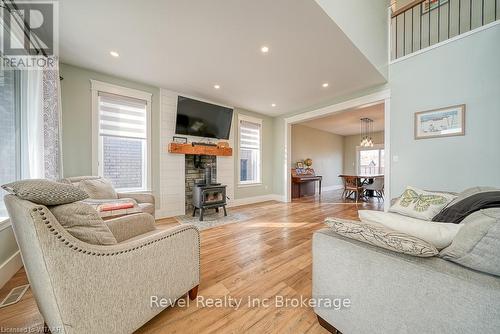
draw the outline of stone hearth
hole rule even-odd
[[[192,201],[193,193],[193,188],[196,180],[204,180],[204,169],[207,164],[212,164],[212,182],[215,183],[217,179],[217,167],[216,169],[217,161],[216,156],[200,155],[201,159],[199,168],[195,167],[194,159],[195,155],[185,155],[185,203],[186,213],[189,213],[193,211]]]

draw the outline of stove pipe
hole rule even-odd
[[[207,164],[205,167],[205,172],[204,170],[205,177],[205,181],[206,185],[210,185],[212,182],[212,168],[210,164]]]

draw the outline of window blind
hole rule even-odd
[[[98,93],[99,117],[99,134],[102,136],[115,136],[142,139],[147,139],[147,101],[118,95],[101,92]]]
[[[260,149],[260,135],[261,125],[257,123],[247,122],[249,121],[240,120],[240,148],[247,149]]]

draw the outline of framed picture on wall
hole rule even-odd
[[[465,134],[465,104],[438,109],[420,112],[415,113],[414,130],[415,139],[419,139],[454,136],[461,136]]]

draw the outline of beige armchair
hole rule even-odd
[[[116,192],[116,197],[109,199],[122,198],[130,198],[135,200],[138,204],[142,212],[148,213],[154,216],[155,214],[155,199],[153,195],[149,193],[124,193]],[[70,177],[60,180],[63,182],[72,184],[78,186],[81,181],[86,180],[98,180],[103,178],[99,176],[79,176],[77,177]]]
[[[191,299],[195,299],[200,278],[200,241],[199,232],[194,226],[188,225],[177,226],[170,229],[160,229],[154,228],[148,232],[135,237],[129,224],[133,224],[134,216],[126,216],[128,228],[123,228],[124,220],[107,224],[118,241],[116,245],[106,246],[94,245],[83,242],[69,234],[45,206],[22,200],[13,195],[6,195],[5,201],[21,253],[30,284],[39,309],[49,327],[56,328],[58,333],[131,333],[162,311],[162,307],[152,304],[152,297],[159,296],[171,303],[188,292]],[[154,226],[154,218],[146,214],[136,214],[143,219],[138,224]]]

